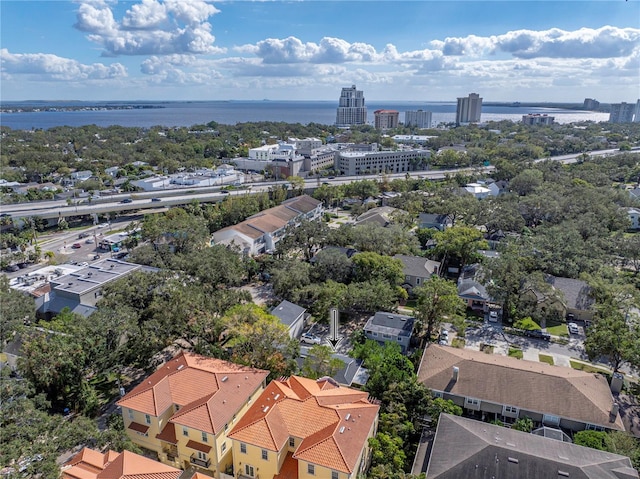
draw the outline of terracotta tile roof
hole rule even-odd
[[[165,426],[161,432],[156,435],[156,438],[162,441],[172,444],[176,445],[178,443],[175,431],[175,426],[170,423]]]
[[[294,459],[292,453],[287,453],[287,454],[278,474],[274,475],[273,479],[299,479],[298,470],[298,460]]]
[[[429,345],[425,351],[418,373],[418,380],[429,388],[464,397],[472,397],[498,404],[514,406],[534,412],[549,414],[614,429],[625,430],[618,414],[613,422],[609,421],[613,400],[607,380],[602,375],[584,372],[570,368],[555,366],[498,355],[489,355],[482,352],[433,345]],[[454,383],[451,379],[453,366],[459,367],[458,380]]]
[[[192,479],[211,479],[211,476],[206,475],[201,473],[196,472],[191,478]]]
[[[292,458],[299,459],[349,474],[353,472],[361,453],[367,442],[368,434],[377,417],[379,406],[369,402],[367,393],[339,386],[326,378],[317,381],[295,376],[286,379],[272,381],[261,395],[229,434],[230,439],[236,440],[274,451],[279,451],[285,446],[290,436],[302,439]]]
[[[145,434],[148,430],[150,426],[140,424],[140,423],[135,422],[131,422],[127,428],[137,432]]]
[[[214,434],[218,433],[267,377],[268,371],[242,366],[222,360],[201,356],[190,353],[181,353],[161,367],[119,401],[118,405],[136,410],[157,417],[174,404],[181,406],[180,410],[173,415],[170,422]],[[163,430],[162,435],[169,434]]]
[[[84,448],[66,463],[62,471],[62,479],[177,479],[182,474],[181,470],[175,468],[133,453],[128,451],[120,453],[109,451],[104,454],[88,448]]]

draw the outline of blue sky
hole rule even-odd
[[[577,1],[401,1],[330,1],[306,1],[104,0],[0,0],[0,100],[133,100],[337,100],[341,87],[356,84],[368,100],[448,101],[477,91],[487,101],[554,101],[581,102],[587,96],[603,102],[634,101],[640,96],[640,0]]]

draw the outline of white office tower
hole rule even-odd
[[[355,85],[349,88],[342,88],[342,89],[337,110],[336,123],[337,126],[345,126],[366,124],[367,118],[367,109],[365,105],[365,99],[362,90],[357,90]]]
[[[637,105],[621,102],[623,103],[611,104],[609,122],[614,123],[629,123],[633,122],[634,113],[636,109]]]
[[[636,104],[634,118],[633,122],[640,122],[640,99],[638,99]]]
[[[470,93],[468,97],[457,98],[456,125],[480,122],[482,106],[482,97],[481,99],[477,93]]]
[[[408,127],[426,128],[430,128],[432,124],[432,112],[420,110],[414,111],[406,111],[404,124]]]

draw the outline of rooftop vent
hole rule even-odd
[[[349,413],[348,413],[345,418],[346,422],[347,421],[351,418],[351,414]]]
[[[344,433],[345,429],[345,428],[346,427],[342,426],[339,431],[340,434]]]
[[[275,395],[274,400],[278,400],[280,396],[279,392],[278,394]]]
[[[222,382],[226,382],[228,380],[228,376],[224,376],[221,380]]]
[[[455,366],[453,368],[452,378],[454,382],[458,380],[459,372],[459,367]]]
[[[517,458],[509,457],[508,456],[508,461],[512,463],[517,464],[519,463],[519,460]]]
[[[558,476],[567,477],[571,476],[570,475],[569,472],[559,470],[558,472]]]
[[[184,364],[180,364],[177,368],[178,371],[183,369],[184,368]]]
[[[264,407],[263,412],[264,413],[265,413],[269,410],[269,406],[265,406],[267,407]]]

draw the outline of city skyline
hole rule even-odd
[[[355,83],[369,101],[450,101],[478,90],[486,101],[579,102],[592,97],[603,103],[636,102],[640,85],[640,1],[465,1],[429,2],[401,1],[329,1],[267,2],[184,0],[147,0],[120,2],[110,0],[42,1],[2,1],[0,49],[2,101],[39,100],[300,100],[336,100],[341,89]]]

